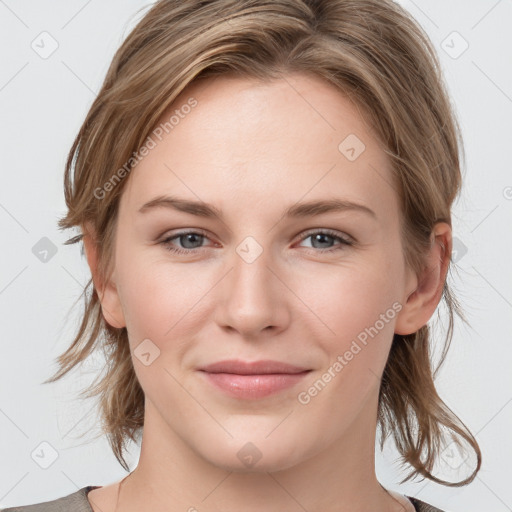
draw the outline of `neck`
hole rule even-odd
[[[362,411],[358,420],[345,431],[343,436],[310,457],[288,467],[274,471],[270,468],[242,472],[228,465],[223,468],[208,462],[182,440],[176,432],[171,431],[148,400],[146,404],[145,423],[138,466],[122,483],[117,512],[158,509],[173,512],[184,511],[233,512],[241,510],[245,512],[281,512],[285,510],[321,510],[325,512],[387,512],[403,510],[403,506],[382,487],[375,475],[375,419],[368,418],[368,412],[375,408],[369,407]]]

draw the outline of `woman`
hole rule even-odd
[[[436,393],[429,349],[429,321],[442,299],[449,312],[448,349],[457,303],[447,283],[452,243],[450,208],[460,189],[459,130],[446,93],[435,52],[419,27],[397,3],[379,0],[211,0],[158,1],[133,30],[114,57],[103,86],[71,148],[64,177],[68,214],[58,223],[62,229],[78,226],[82,233],[67,242],[83,241],[92,277],[84,318],[72,346],[59,358],[60,370],[49,382],[59,379],[101,346],[107,358],[106,371],[89,395],[99,395],[104,430],[119,461],[128,470],[123,454],[126,441],[141,436],[141,455],[136,469],[118,483],[87,486],[66,497],[39,505],[46,510],[123,511],[158,510],[221,511],[439,511],[429,504],[384,488],[375,476],[374,451],[377,424],[381,429],[381,447],[390,433],[411,472],[404,481],[419,474],[443,485],[463,486],[474,480],[482,461],[476,439]],[[439,480],[431,470],[445,448],[443,430],[450,429],[454,442],[466,441],[478,456],[475,471],[461,482]]]

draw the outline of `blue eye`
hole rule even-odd
[[[185,240],[185,244],[191,243],[193,246],[199,238],[199,242],[207,236],[199,232],[191,231],[187,231],[172,236],[165,239],[161,242],[167,250],[174,253],[183,254],[189,254],[196,251],[193,250],[198,248],[197,247],[181,249],[174,246],[171,242],[176,239],[177,239],[181,242]]]
[[[309,231],[301,240],[306,240],[309,238],[311,238],[313,242],[325,243],[325,240],[329,241],[329,239],[336,240],[340,242],[340,244],[336,246],[328,248],[324,248],[320,247],[320,252],[331,252],[344,249],[343,245],[344,246],[349,246],[353,245],[352,240],[347,237],[341,235],[334,231],[326,229],[323,230],[319,229],[320,230]]]
[[[178,233],[166,238],[160,242],[168,251],[178,254],[188,254],[197,253],[199,249],[203,249],[202,241],[208,237],[205,233],[198,231],[186,231]],[[340,243],[334,247],[324,248],[322,247],[318,248],[312,247],[319,250],[313,251],[323,253],[342,250],[347,246],[351,246],[355,244],[349,237],[342,236],[334,231],[326,229],[318,229],[316,230],[307,232],[301,239],[301,241],[311,238],[313,243],[328,244],[332,241],[337,241]],[[174,245],[173,240],[178,240],[180,244],[197,246],[181,248]]]

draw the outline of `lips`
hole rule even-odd
[[[245,362],[241,360],[223,360],[200,368],[201,371],[205,371],[209,373],[227,373],[241,375],[285,374],[295,374],[304,372],[309,370],[306,368],[296,366],[281,362],[270,360],[263,360],[252,362]]]
[[[199,368],[200,373],[205,376],[205,381],[227,395],[240,399],[260,399],[294,386],[302,380],[311,370],[309,369],[277,361],[265,360],[250,362],[246,362],[239,360],[224,360]]]

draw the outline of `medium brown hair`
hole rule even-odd
[[[79,226],[81,233],[64,243],[68,244],[82,241],[88,221],[94,227],[99,273],[106,282],[111,274],[119,199],[129,176],[125,177],[138,161],[138,152],[179,93],[193,82],[222,74],[267,81],[298,72],[326,80],[360,107],[392,164],[393,177],[400,198],[402,238],[406,263],[419,274],[424,267],[424,259],[434,224],[443,221],[451,225],[451,207],[461,188],[459,150],[464,150],[459,126],[445,87],[438,58],[425,32],[403,8],[390,0],[161,0],[150,7],[116,52],[100,91],[74,141],[66,161],[64,189],[68,212],[59,222],[60,230]],[[433,381],[445,358],[452,338],[455,314],[466,321],[458,303],[445,280],[442,297],[449,318],[446,338],[439,365],[433,370],[428,324],[409,336],[395,334],[381,382],[377,418],[381,429],[381,450],[391,431],[403,462],[414,469],[401,483],[419,474],[443,485],[464,486],[474,479],[481,466],[481,453],[475,437],[438,395]],[[128,471],[123,455],[128,439],[136,440],[144,425],[144,394],[133,368],[126,328],[114,328],[104,321],[97,291],[91,278],[83,291],[85,310],[73,343],[58,357],[59,371],[46,382],[55,382],[101,347],[105,356],[105,370],[85,396],[98,396],[103,428],[118,462]],[[477,467],[470,477],[455,483],[436,478],[431,472],[441,451],[445,428],[450,431],[453,439],[460,447],[463,438],[477,454]]]

